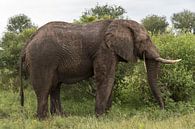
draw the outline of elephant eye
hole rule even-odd
[[[146,42],[151,41],[149,36],[147,36],[146,41],[148,41]]]
[[[149,40],[146,39],[144,39],[139,42],[142,44],[148,43],[146,42]]]

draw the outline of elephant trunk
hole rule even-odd
[[[151,88],[151,90],[155,98],[159,104],[160,108],[163,109],[164,109],[164,103],[161,96],[160,90],[157,86],[158,73],[160,69],[160,62],[154,60],[146,59],[145,58],[145,62],[147,71],[148,82]]]

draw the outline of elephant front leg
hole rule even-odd
[[[113,92],[112,94],[113,90],[113,89],[112,87],[111,93],[108,100],[106,108],[106,112],[110,112],[109,111],[112,106],[112,100],[113,94],[112,96]]]
[[[106,112],[107,108],[108,108],[112,105],[110,105],[111,101],[110,99],[114,83],[115,71],[116,61],[114,60],[108,60],[108,63],[107,61],[103,62],[107,64],[101,64],[101,62],[98,66],[98,62],[94,67],[94,71],[96,83],[97,88],[96,93],[96,104],[95,109],[96,115],[97,117],[101,115]]]

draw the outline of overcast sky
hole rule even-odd
[[[166,16],[169,21],[170,21],[170,16],[174,13],[183,11],[185,9],[195,12],[195,0],[1,0],[0,3],[0,38],[1,36],[3,31],[5,31],[7,22],[8,22],[8,18],[17,14],[24,14],[31,18],[32,22],[39,26],[40,26],[50,21],[55,21],[57,20],[71,22],[74,20],[72,19],[78,19],[80,15],[81,17],[82,12],[93,7],[98,3],[101,5],[107,4],[112,5],[119,5],[123,7],[126,11],[126,15],[130,18],[139,22],[141,19],[148,15],[155,14],[162,16]]]

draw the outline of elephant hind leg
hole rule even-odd
[[[64,115],[62,110],[60,96],[60,89],[61,83],[58,83],[57,86],[53,87],[52,88],[50,92],[50,111],[52,115],[56,114],[57,115]]]
[[[55,74],[50,70],[44,69],[46,70],[44,70],[37,72],[37,69],[36,72],[31,72],[30,74],[32,83],[37,99],[37,117],[40,119],[45,119],[47,117],[48,113],[48,99],[51,88],[52,88],[53,78]]]
[[[48,114],[48,94],[44,94],[43,96],[43,94],[41,95],[36,93],[37,95],[37,105],[38,103],[37,110],[37,117],[41,120],[46,118]]]

